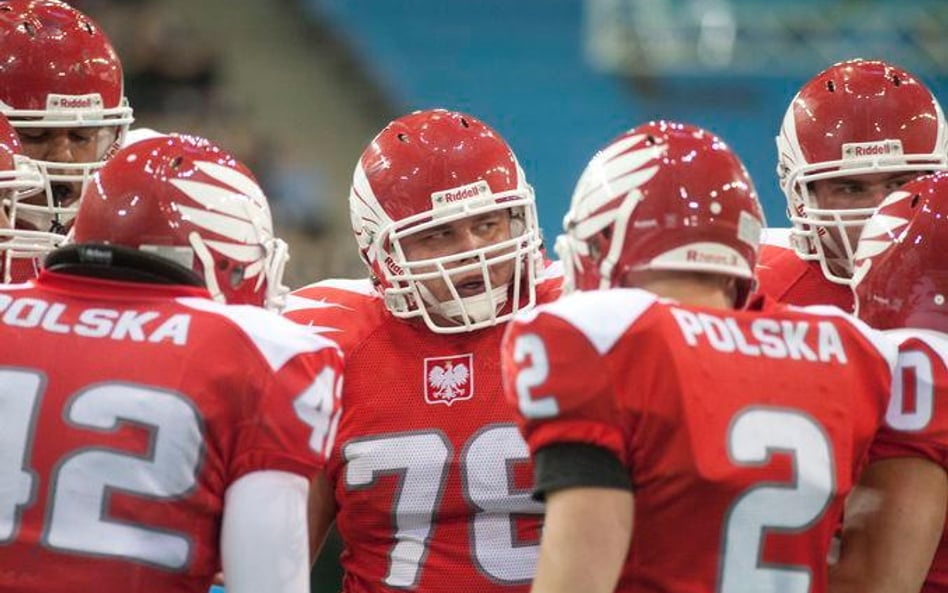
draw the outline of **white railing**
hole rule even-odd
[[[948,73],[948,3],[944,0],[825,0],[821,1],[657,0],[585,0],[584,23],[585,51],[591,64],[604,71],[633,76],[650,75],[699,75],[723,71],[736,74],[811,75],[815,68],[853,57],[882,58],[918,73],[936,75]]]

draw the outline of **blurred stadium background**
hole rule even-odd
[[[785,226],[784,202],[775,180],[774,138],[789,100],[802,82],[833,62],[852,57],[881,57],[917,73],[944,102],[948,86],[948,1],[941,0],[441,0],[77,0],[73,3],[97,19],[113,40],[126,68],[127,93],[136,111],[137,126],[202,134],[219,142],[246,160],[267,188],[281,234],[291,242],[293,259],[287,277],[293,288],[323,276],[362,274],[348,228],[347,192],[353,166],[366,142],[390,119],[410,110],[440,106],[468,111],[498,129],[513,146],[537,192],[541,219],[548,240],[556,234],[576,179],[592,153],[624,129],[660,116],[699,124],[719,134],[737,150],[754,176],[772,226]]]
[[[943,0],[382,0],[80,0],[72,3],[97,19],[113,40],[125,66],[127,90],[140,127],[196,133],[212,138],[242,157],[260,177],[272,201],[279,234],[290,242],[292,258],[286,280],[292,288],[330,275],[363,275],[348,225],[347,198],[352,169],[364,146],[388,120],[408,111],[439,106],[469,111],[499,130],[513,146],[537,192],[541,221],[548,241],[557,234],[576,178],[593,152],[625,128],[660,117],[696,123],[718,133],[738,151],[755,179],[771,226],[786,226],[785,203],[776,182],[774,138],[788,103],[799,86],[829,64],[852,57],[883,58],[907,68],[925,81],[944,104],[948,95],[948,4]],[[332,562],[322,561],[314,591],[337,591],[339,575]]]

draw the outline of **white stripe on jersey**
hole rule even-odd
[[[161,137],[168,135],[149,128],[137,128],[129,130],[126,134],[121,149],[141,141]]]
[[[32,281],[35,279],[30,279],[22,282],[6,284],[0,283],[0,287],[5,291],[18,290],[25,290],[35,288],[36,284]]]
[[[792,229],[788,228],[780,228],[768,227],[763,229],[763,232],[761,238],[761,245],[769,245],[787,248],[791,248],[790,238]]]
[[[901,328],[899,329],[886,330],[881,332],[899,344],[900,344],[912,338],[918,339],[922,341],[938,354],[945,366],[948,367],[948,334],[934,330],[923,329],[919,328]]]
[[[247,335],[274,372],[278,370],[288,361],[299,354],[319,351],[326,348],[339,348],[335,342],[317,335],[307,328],[264,309],[248,305],[228,305],[215,302],[205,298],[183,297],[175,300],[185,306],[227,318]]]
[[[336,278],[331,278],[312,283],[294,291],[299,292],[306,289],[313,288],[330,288],[342,290],[366,296],[380,296],[372,282],[369,278],[352,279]]]
[[[291,294],[287,297],[285,306],[281,313],[284,314],[300,310],[331,308],[338,308],[348,310],[353,309],[344,305],[328,301],[325,299],[312,299]]]
[[[538,283],[548,279],[556,279],[564,277],[564,270],[562,261],[558,260],[554,261],[550,261],[548,265],[540,272],[538,279]]]
[[[594,346],[600,355],[609,351],[632,324],[655,303],[659,300],[657,296],[644,290],[615,288],[601,291],[577,291],[551,303],[543,305],[516,317],[516,323],[529,322],[542,312],[563,319],[581,331]]]

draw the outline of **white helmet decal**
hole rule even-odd
[[[194,164],[199,170],[223,185],[218,185],[195,180],[173,179],[169,182],[202,207],[194,207],[178,203],[179,209],[194,225],[220,236],[227,237],[229,242],[192,235],[190,243],[207,270],[213,270],[213,260],[207,250],[211,250],[245,266],[243,273],[243,279],[257,278],[257,288],[269,277],[269,292],[279,298],[285,290],[279,284],[286,258],[285,244],[274,237],[269,208],[264,192],[254,180],[238,171],[212,162],[199,161]],[[204,273],[212,294],[218,299],[219,290],[213,273]]]

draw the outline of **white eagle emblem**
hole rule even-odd
[[[468,354],[456,356],[429,358],[425,359],[425,401],[430,404],[441,403],[449,406],[456,401],[471,399],[473,395],[473,354]]]

